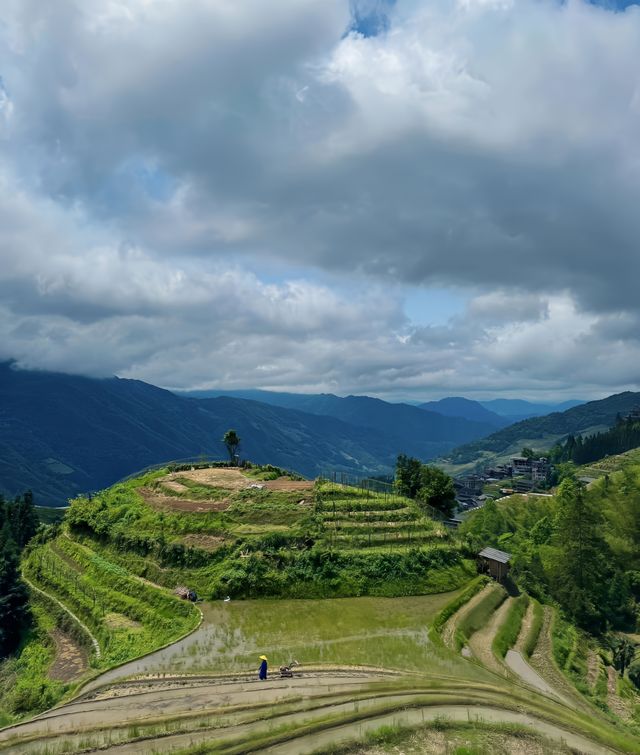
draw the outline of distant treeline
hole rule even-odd
[[[31,491],[6,502],[0,495],[0,659],[16,649],[22,632],[29,621],[28,596],[26,587],[20,578],[19,564],[20,552],[35,533],[39,522],[34,506]]]
[[[626,418],[618,417],[614,426],[606,431],[583,437],[570,435],[564,443],[554,446],[548,454],[554,463],[573,462],[578,465],[585,464],[599,460],[609,455],[619,454],[640,446],[640,417],[636,414]]]

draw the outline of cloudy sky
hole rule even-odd
[[[626,2],[569,0],[55,0],[3,0],[0,6],[0,359],[14,359],[24,367],[139,378],[170,388],[242,387],[372,394],[390,398],[519,396],[537,399],[591,398],[640,385],[640,7]]]

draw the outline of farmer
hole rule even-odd
[[[267,664],[268,658],[264,655],[262,655],[258,658],[262,661],[259,670],[259,680],[267,680],[267,672],[268,662]]]

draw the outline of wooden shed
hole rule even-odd
[[[495,579],[500,582],[504,581],[509,572],[509,562],[511,558],[511,554],[489,547],[482,550],[479,554],[480,567],[482,571],[489,574]]]

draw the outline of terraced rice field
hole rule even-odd
[[[584,753],[639,752],[640,741],[613,728],[594,708],[583,714],[573,703],[539,691],[522,675],[495,657],[487,668],[487,654],[506,608],[488,612],[485,624],[471,631],[470,644],[481,642],[482,648],[471,661],[447,646],[433,627],[435,619],[460,596],[460,591],[441,595],[383,599],[367,598],[314,601],[222,601],[204,606],[204,620],[199,630],[172,646],[108,672],[86,684],[74,700],[25,724],[0,731],[0,752],[60,754],[96,750],[112,753],[191,752],[243,753],[247,752],[300,753],[322,752],[361,739],[382,726],[416,727],[417,734],[445,721],[452,730],[477,722],[490,732],[505,723],[542,734],[562,752],[565,745]],[[445,626],[468,627],[469,614],[483,615],[482,606],[494,605],[497,586],[491,584],[455,613]],[[270,658],[272,674],[266,682],[256,680],[257,655],[264,653]],[[294,659],[300,662],[292,679],[278,677],[277,666]]]

